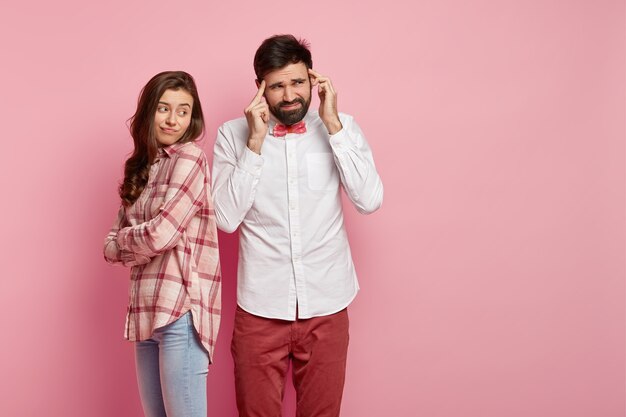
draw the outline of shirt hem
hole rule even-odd
[[[341,304],[340,307],[336,307],[329,311],[313,315],[299,316],[296,318],[301,319],[311,319],[309,318],[328,316],[339,312],[349,306],[354,300],[359,292],[359,288],[357,288],[353,295],[346,302]],[[237,305],[242,309],[248,313],[260,317],[270,319],[274,319],[288,321],[296,321],[290,318],[280,317],[276,315],[269,315],[256,312],[242,305],[241,303],[237,302]]]

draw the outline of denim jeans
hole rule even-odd
[[[206,417],[207,410],[206,387],[206,380],[208,372],[208,354],[200,342],[193,326],[191,314],[188,312],[174,322],[155,330],[151,339],[135,343],[136,366],[139,389],[145,417]]]

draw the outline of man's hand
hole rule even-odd
[[[265,86],[265,81],[263,80],[260,85],[257,93],[249,105],[244,111],[247,121],[249,131],[247,143],[248,148],[259,155],[264,139],[267,134],[269,126],[269,108],[263,97]]]
[[[337,104],[337,95],[333,87],[330,79],[310,69],[308,70],[311,80],[312,86],[318,85],[318,93],[320,100],[319,115],[324,124],[331,135],[336,133],[343,128],[338,115]]]

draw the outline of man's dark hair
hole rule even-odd
[[[254,62],[254,68],[257,79],[260,82],[266,74],[274,70],[282,68],[290,64],[294,64],[302,61],[309,69],[312,68],[312,61],[309,43],[303,39],[298,40],[292,35],[275,35],[263,41],[255,53]]]

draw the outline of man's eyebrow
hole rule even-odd
[[[281,86],[283,83],[284,82],[280,81],[278,82],[277,82],[268,86],[268,88],[277,87],[277,86]],[[304,82],[307,80],[304,78],[295,78],[290,80],[292,82]]]

